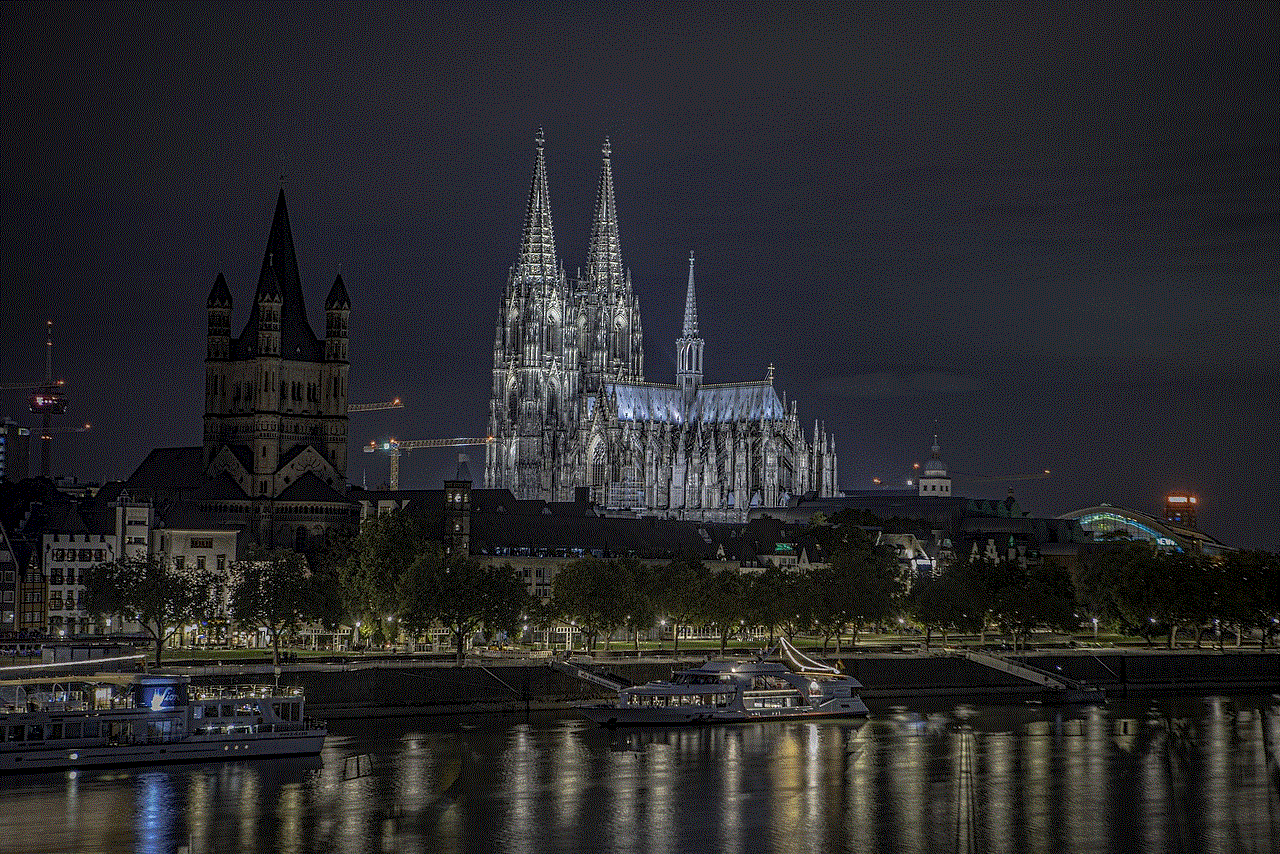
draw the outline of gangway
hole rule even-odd
[[[598,673],[591,669],[575,662],[559,658],[554,658],[549,661],[549,666],[553,669],[574,677],[614,691],[619,691],[631,684],[619,677]]]
[[[985,652],[965,650],[960,655],[973,662],[1041,686],[1055,692],[1067,702],[1105,702],[1105,690],[1085,683]]]

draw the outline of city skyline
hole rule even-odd
[[[311,325],[323,328],[322,295],[339,268],[351,294],[351,402],[404,398],[406,409],[351,418],[349,480],[386,481],[387,458],[357,453],[370,439],[482,435],[487,421],[494,317],[519,246],[533,133],[544,126],[560,256],[571,276],[585,257],[601,140],[611,138],[623,243],[646,324],[647,375],[672,382],[690,249],[698,255],[698,309],[709,383],[765,376],[766,370],[839,440],[839,485],[847,490],[907,477],[937,431],[959,495],[1001,496],[1010,484],[1024,507],[1049,516],[1105,502],[1157,513],[1170,491],[1199,495],[1201,527],[1232,546],[1280,547],[1279,492],[1268,472],[1277,413],[1272,319],[1280,305],[1277,283],[1277,138],[1275,9],[1259,4],[1221,20],[1211,6],[1135,11],[874,7],[749,15],[736,22],[629,7],[591,16],[514,6],[507,21],[455,9],[447,33],[437,22],[441,7],[360,8],[94,7],[70,17],[68,7],[18,6],[4,12],[6,215],[2,248],[4,385],[43,377],[45,318],[54,320],[54,374],[67,380],[72,405],[60,425],[93,422],[92,432],[54,437],[53,472],[95,480],[127,478],[151,448],[200,444],[206,294],[221,271],[236,299],[233,328],[243,327],[283,172]],[[457,452],[415,452],[402,461],[403,486],[436,487]],[[35,427],[20,391],[3,391],[0,413]],[[551,33],[546,48],[520,50],[531,27]],[[1051,479],[1007,483],[999,477],[1045,470]],[[176,37],[152,41],[158,17]]]

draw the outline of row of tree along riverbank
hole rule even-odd
[[[520,711],[612,696],[610,691],[552,668],[543,660],[499,660],[466,666],[436,665],[413,661],[342,665],[303,664],[281,668],[280,682],[305,688],[309,710],[328,717],[469,712],[488,710]],[[1280,653],[1195,651],[1173,652],[1099,651],[1024,654],[1009,659],[1070,679],[1105,688],[1110,695],[1173,692],[1183,693],[1280,691]],[[991,702],[1016,701],[1043,694],[1043,688],[962,657],[945,654],[861,654],[827,659],[863,682],[865,699],[906,700],[927,697],[973,697]],[[668,660],[582,660],[594,669],[634,684],[669,677],[673,670],[695,661],[681,663]],[[194,680],[203,682],[270,681],[275,677],[271,666],[189,668]]]

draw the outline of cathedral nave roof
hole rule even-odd
[[[766,381],[748,383],[700,387],[691,405],[686,408],[681,390],[675,386],[648,384],[608,384],[605,391],[617,400],[617,416],[620,420],[647,421],[670,423],[723,423],[762,420],[781,420],[784,416],[784,408],[772,385]],[[594,410],[595,398],[588,399],[589,414]]]

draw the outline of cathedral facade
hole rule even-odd
[[[677,369],[673,384],[644,381],[642,321],[629,270],[622,263],[609,145],[606,141],[585,268],[577,279],[569,279],[556,256],[542,135],[539,131],[534,172],[518,259],[510,270],[496,325],[485,487],[509,489],[518,498],[568,502],[585,486],[596,504],[613,511],[715,521],[742,521],[752,507],[785,506],[793,495],[834,496],[837,492],[835,442],[815,423],[811,437],[801,427],[795,400],[785,405],[774,388],[772,365],[763,380],[723,384],[703,384],[703,341],[698,332],[693,256],[690,260],[682,334],[675,344]]]

